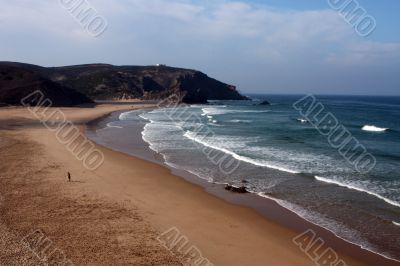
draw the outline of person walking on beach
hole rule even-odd
[[[71,181],[71,176],[70,172],[67,172],[68,180],[70,183]]]

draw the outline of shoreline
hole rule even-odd
[[[178,228],[202,251],[203,255],[216,265],[265,265],[266,260],[275,265],[309,265],[313,263],[291,240],[303,231],[289,228],[283,223],[275,222],[273,217],[268,218],[245,205],[248,200],[238,195],[226,192],[227,199],[223,199],[217,194],[221,192],[213,186],[205,188],[197,184],[193,184],[172,172],[166,167],[110,149],[100,144],[96,144],[97,148],[104,152],[106,159],[103,165],[97,170],[92,173],[84,169],[74,157],[64,154],[64,149],[46,129],[31,127],[27,122],[29,118],[29,113],[23,109],[11,109],[11,114],[17,110],[19,122],[12,121],[11,125],[21,126],[23,130],[16,128],[17,134],[27,134],[29,138],[41,144],[48,155],[60,161],[68,169],[72,169],[74,177],[78,179],[74,189],[90,194],[98,194],[112,202],[117,202],[133,208],[138,208],[145,219],[161,232],[173,226]],[[373,253],[363,250],[347,250],[352,246],[344,246],[340,239],[337,243],[340,257],[350,265],[366,265],[375,261],[381,265],[395,265],[386,259]],[[119,110],[124,110],[127,106],[112,107],[96,106],[89,114],[84,110],[76,108],[61,108],[68,113],[68,118],[79,125],[84,133],[87,123]],[[288,214],[283,214],[285,209],[271,200],[266,211],[270,216],[272,212],[278,219],[282,215],[288,219]],[[306,221],[301,218],[290,217],[287,222],[292,223],[294,227],[309,228],[301,225]],[[321,227],[321,234],[329,246],[335,245],[334,240],[337,236],[326,234]],[[5,114],[5,122],[9,118]],[[339,249],[345,249],[345,253]]]
[[[148,143],[143,140],[142,135],[139,136],[149,152],[153,154],[154,159],[149,158],[149,156],[137,156],[137,154],[130,154],[124,151],[95,143],[113,151],[120,152],[129,156],[152,162],[170,170],[171,174],[180,177],[190,183],[201,187],[209,194],[222,199],[229,203],[239,206],[242,206],[254,210],[260,214],[266,219],[300,233],[308,229],[312,229],[321,237],[325,240],[327,240],[328,246],[333,248],[340,252],[344,252],[355,258],[381,265],[396,265],[400,262],[374,251],[364,248],[358,244],[347,240],[337,235],[332,231],[306,219],[288,208],[279,204],[275,199],[252,192],[243,195],[226,191],[223,187],[227,184],[220,184],[212,183],[196,175],[185,170],[178,169],[171,166],[162,161],[155,159],[159,153],[153,150],[149,147]],[[114,114],[120,114],[125,111],[118,111]]]

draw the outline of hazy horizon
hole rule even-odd
[[[295,94],[400,96],[400,89],[400,40],[399,19],[395,11],[400,9],[400,1],[386,0],[385,5],[369,0],[358,0],[359,5],[376,21],[377,28],[367,37],[360,36],[338,11],[329,6],[329,1],[307,1],[303,0],[237,1],[219,0],[213,1],[183,0],[121,0],[111,3],[104,0],[93,0],[87,1],[107,21],[108,26],[100,36],[94,38],[84,30],[71,13],[62,4],[65,0],[51,2],[40,0],[33,2],[24,0],[10,1],[0,0],[2,7],[0,14],[0,32],[3,40],[0,44],[0,60],[35,64],[47,67],[96,63],[104,63],[116,65],[144,65],[165,64],[170,66],[195,69],[224,82],[234,85],[244,94]]]

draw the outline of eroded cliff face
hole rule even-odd
[[[183,95],[183,101],[189,103],[204,103],[208,100],[243,100],[247,99],[238,92],[234,86],[226,84],[211,78],[204,74],[198,71],[164,66],[116,66],[103,64],[99,64],[46,68],[38,66],[16,63],[2,62],[0,67],[12,67],[27,70],[55,84],[64,88],[68,88],[75,90],[93,100],[113,100],[138,98],[152,100],[163,99],[173,94]]]
[[[243,96],[237,91],[235,86],[229,85],[208,77],[208,76],[200,72],[194,71],[188,75],[177,77],[179,90],[185,92],[184,102],[195,103],[201,102],[199,103],[207,102],[207,100],[246,100],[247,98]]]

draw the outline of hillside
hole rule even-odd
[[[34,71],[19,67],[15,67],[10,65],[0,65],[0,105],[21,105],[21,100],[25,97],[34,92],[40,90],[46,98],[50,99],[52,103],[52,106],[72,106],[90,103],[94,102],[84,95],[74,90],[53,81],[45,77]],[[37,102],[32,102],[33,105],[38,104]]]
[[[114,100],[138,98],[152,100],[162,99],[172,94],[176,93],[180,95],[184,95],[183,101],[187,103],[204,103],[208,100],[243,100],[247,99],[238,92],[234,86],[226,84],[212,78],[201,72],[193,70],[163,66],[116,66],[104,64],[97,64],[57,67],[48,68],[32,65],[18,63],[4,62],[0,62],[0,67],[5,66],[25,69],[33,72],[63,87],[73,89],[87,96],[93,100]]]

